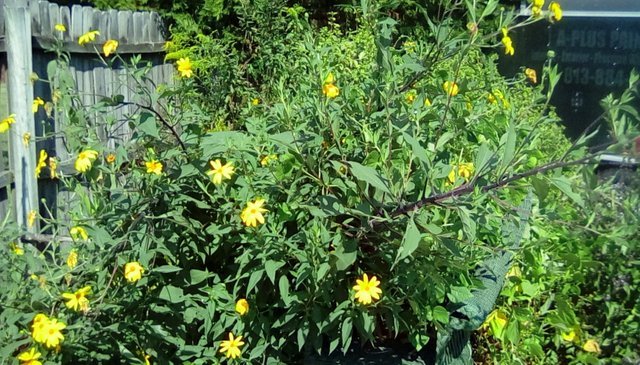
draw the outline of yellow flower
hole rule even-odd
[[[454,82],[450,81],[447,81],[443,83],[443,89],[448,95],[452,96],[452,97],[457,95],[459,91],[459,89],[458,85]]]
[[[229,340],[225,340],[221,342],[220,352],[225,353],[226,357],[234,359],[240,356],[241,352],[240,347],[246,344],[242,340],[242,336],[234,337],[233,333],[229,332]]]
[[[42,365],[42,362],[38,360],[41,356],[41,353],[37,352],[36,348],[32,347],[29,351],[25,351],[21,353],[16,357],[20,361],[20,365]]]
[[[535,6],[541,8],[542,8],[545,2],[545,0],[533,0],[532,2],[533,6]]]
[[[79,240],[77,239],[82,238],[82,240],[88,240],[88,235],[86,231],[83,227],[77,226],[75,226],[71,228],[69,232],[71,236],[74,240]]]
[[[497,101],[499,99],[505,108],[509,107],[509,103],[504,96],[504,95],[500,90],[496,89],[494,89],[487,97],[489,102],[493,104],[495,104]]]
[[[36,217],[37,219],[37,214],[35,210],[30,210],[27,216],[27,223],[29,227],[32,227],[35,223]]]
[[[33,101],[32,106],[32,111],[33,113],[37,113],[40,106],[44,106],[45,104],[45,102],[40,97],[36,97]]]
[[[32,337],[36,342],[43,343],[45,339],[45,331],[47,326],[49,322],[49,318],[45,314],[39,313],[34,317],[32,327]]]
[[[526,77],[534,84],[538,83],[537,82],[537,74],[535,69],[530,68],[526,68],[524,72]]]
[[[37,73],[33,72],[32,72],[30,76],[30,80],[32,84],[39,80],[39,77]]]
[[[512,40],[508,35],[508,29],[504,27],[503,26],[502,31],[503,37],[501,41],[502,43],[505,47],[505,54],[513,56],[515,51],[514,46],[513,48]]]
[[[552,17],[555,21],[559,21],[562,19],[563,15],[562,9],[559,3],[555,2],[551,2],[549,6],[549,10],[553,13]]]
[[[124,271],[124,275],[127,281],[133,283],[141,279],[144,272],[144,268],[137,262],[130,262],[125,265]]]
[[[334,98],[338,96],[339,94],[339,88],[333,84],[332,83],[328,83],[323,85],[322,90],[323,94],[329,98]]]
[[[255,98],[253,99],[252,100],[252,105],[256,106],[260,104],[260,100],[259,98]]]
[[[62,92],[58,89],[54,89],[52,93],[52,101],[54,104],[58,102],[62,97]]]
[[[535,17],[539,17],[541,15],[542,11],[541,7],[533,6],[531,12],[532,10],[532,16]]]
[[[246,299],[240,299],[236,302],[235,307],[235,311],[241,315],[242,316],[249,312],[249,305]]]
[[[354,291],[356,291],[355,298],[362,304],[366,305],[371,303],[375,299],[380,299],[380,295],[383,291],[379,288],[380,282],[376,277],[377,276],[372,276],[370,281],[366,273],[364,273],[362,279],[356,279],[356,284],[353,288]]]
[[[95,30],[86,33],[80,36],[78,40],[79,45],[83,45],[94,41],[97,35],[100,35],[99,31]]]
[[[261,166],[265,166],[269,165],[272,161],[276,161],[278,158],[278,156],[274,154],[271,154],[263,156],[260,161]]]
[[[73,293],[63,293],[62,295],[63,299],[67,301],[65,304],[67,308],[71,309],[75,311],[80,311],[87,312],[89,308],[89,301],[86,297],[91,291],[91,286],[86,286],[78,290]]]
[[[14,242],[11,242],[9,245],[10,248],[15,255],[20,256],[24,254],[24,249]]]
[[[66,263],[69,268],[69,269],[73,270],[77,265],[78,261],[78,255],[76,250],[74,249],[72,249],[69,253],[66,259]]]
[[[42,168],[47,166],[46,162],[48,156],[45,150],[40,150],[39,159],[36,166],[35,171],[35,177],[38,178],[41,172]]]
[[[98,156],[98,152],[91,149],[80,152],[75,162],[74,167],[78,172],[83,173],[91,169],[92,163]]]
[[[412,103],[416,98],[417,94],[416,90],[411,90],[405,94],[405,98],[407,102],[408,103]]]
[[[258,223],[263,224],[265,221],[264,217],[262,213],[269,211],[263,207],[265,200],[263,199],[256,199],[255,202],[248,202],[246,207],[242,211],[240,216],[242,221],[246,226],[253,227],[257,227]]]
[[[469,181],[474,172],[474,167],[473,163],[462,163],[454,166],[448,175],[448,182],[451,184],[455,183],[457,177],[461,177],[467,182]]]
[[[161,175],[163,167],[162,163],[154,159],[154,160],[149,161],[145,162],[146,170],[147,173],[158,175]]]
[[[403,48],[409,53],[414,53],[416,49],[417,44],[413,41],[405,41],[403,45]]]
[[[11,114],[0,122],[0,133],[4,133],[9,129],[11,124],[15,123],[15,114]]]
[[[27,132],[25,132],[22,137],[23,145],[27,148],[30,142],[31,137],[31,133]]]
[[[432,104],[431,100],[429,98],[425,98],[424,105],[425,106],[431,106]]]
[[[113,164],[114,163],[116,159],[116,155],[112,153],[110,153],[105,157],[105,161],[109,164]]]
[[[567,331],[561,332],[561,336],[565,341],[570,342],[575,342],[579,341],[580,334],[580,330],[577,326]]]
[[[583,350],[594,353],[600,353],[601,351],[600,347],[598,342],[592,339],[588,340],[583,344]]]
[[[64,337],[61,332],[62,329],[66,328],[66,325],[54,318],[49,318],[43,314],[38,314],[34,317],[32,329],[32,336],[36,342],[44,344],[48,348],[57,348],[64,339]]]
[[[55,24],[54,29],[57,31],[62,32],[66,32],[66,30],[67,30],[65,25],[63,24]]]
[[[57,171],[56,173],[57,165],[57,161],[55,157],[51,157],[49,158],[49,162],[50,178],[52,179],[57,178]]]
[[[114,53],[115,53],[119,44],[117,40],[109,39],[104,43],[103,48],[103,52],[105,56],[106,57],[110,57],[108,56]]]
[[[222,183],[223,179],[230,179],[234,173],[234,168],[231,162],[227,162],[224,166],[218,158],[214,161],[210,161],[211,169],[205,173],[211,177],[214,184],[218,185]]]
[[[178,71],[181,77],[191,78],[189,77],[191,77],[193,73],[192,68],[192,64],[189,58],[181,58],[176,62]]]

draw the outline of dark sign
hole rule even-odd
[[[567,134],[574,138],[603,113],[600,102],[608,93],[619,93],[627,86],[631,69],[635,68],[640,71],[640,13],[573,11],[580,16],[570,16],[572,11],[567,11],[565,17],[558,23],[539,22],[532,26],[519,29],[512,34],[516,53],[513,57],[502,57],[501,67],[505,73],[512,75],[526,67],[535,68],[539,74],[549,51],[555,52],[554,62],[562,73],[561,79],[555,90],[552,100],[557,112],[567,127]],[[602,2],[592,1],[591,6],[602,6]],[[583,0],[583,4],[589,4],[588,0]],[[599,140],[606,138],[604,133]]]

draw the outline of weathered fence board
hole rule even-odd
[[[21,118],[36,118],[30,123],[33,137],[29,149],[28,165],[23,165],[23,170],[33,176],[37,155],[42,148],[51,156],[55,156],[61,169],[73,173],[72,166],[78,151],[68,151],[65,142],[61,136],[42,138],[46,135],[62,130],[67,122],[61,115],[47,116],[43,107],[35,114],[30,113],[32,98],[39,97],[49,103],[52,99],[52,85],[44,81],[48,79],[47,66],[54,58],[54,54],[48,51],[57,41],[70,56],[69,66],[81,103],[86,106],[99,102],[103,97],[121,93],[128,102],[134,97],[135,82],[128,76],[120,61],[108,66],[98,54],[106,40],[115,38],[119,43],[117,52],[127,63],[131,54],[141,54],[144,62],[149,62],[152,66],[149,76],[153,85],[173,82],[174,66],[164,63],[164,26],[158,13],[111,10],[102,11],[86,6],[74,5],[70,7],[57,5],[43,0],[0,0],[0,9],[10,2],[22,4],[26,9],[33,42],[30,48],[31,64],[34,72],[42,79],[26,89],[31,92],[31,96],[18,97],[29,110],[21,113]],[[139,111],[134,106],[112,108],[106,113],[90,116],[87,127],[95,131],[103,145],[112,150],[132,136],[126,119]],[[57,180],[52,179],[44,169],[38,181],[32,178],[30,183],[38,186],[38,194],[35,200],[45,198],[49,209],[62,219],[72,206],[75,193],[62,191]],[[6,163],[10,156],[6,142],[0,134],[0,219],[10,213],[9,208],[15,206],[13,195],[21,189],[15,174],[15,162],[10,166]],[[3,95],[14,94],[6,88],[6,76],[13,73],[12,67],[6,68],[7,37],[6,30],[14,19],[0,16],[0,118],[6,117],[11,108],[3,107]],[[92,29],[100,32],[95,41],[83,46],[78,44],[78,38]],[[25,209],[14,213],[18,222],[25,223]],[[68,31],[60,32],[54,30],[55,24],[63,24]],[[114,119],[113,127],[107,127],[106,118]],[[41,206],[38,212],[46,217],[47,209]],[[11,128],[12,133],[23,133],[16,128]],[[18,139],[18,135],[12,135],[13,145]],[[31,83],[21,75],[22,81],[27,80],[25,86]]]
[[[36,163],[35,145],[31,144],[24,146],[20,142],[25,132],[35,136],[35,129],[31,107],[31,102],[34,98],[30,80],[32,72],[31,17],[26,2],[22,0],[6,0],[3,9],[5,21],[5,27],[8,73],[9,107],[10,113],[15,115],[15,122],[8,132],[10,140],[11,169],[13,173],[15,188],[15,200],[16,222],[30,232],[36,232],[38,224],[31,226],[26,224],[28,213],[38,208],[37,183],[33,175]]]

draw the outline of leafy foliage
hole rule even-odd
[[[569,238],[589,201],[606,202],[578,184],[587,170],[574,167],[594,160],[582,145],[566,142],[546,104],[559,74],[549,61],[537,86],[520,77],[506,81],[495,69],[495,55],[484,52],[515,17],[492,0],[473,3],[431,2],[423,8],[406,5],[403,16],[388,16],[403,3],[367,3],[345,7],[319,24],[305,7],[259,0],[251,3],[210,1],[174,4],[172,36],[166,60],[182,60],[182,67],[193,67],[195,76],[177,78],[174,84],[151,87],[147,67],[137,57],[104,62],[108,67],[122,66],[138,87],[132,100],[113,94],[95,105],[84,106],[72,80],[64,51],[49,66],[49,83],[59,95],[53,106],[66,125],[61,133],[72,156],[95,149],[97,157],[86,172],[60,174],[60,187],[74,199],[65,217],[46,217],[44,229],[54,234],[45,248],[25,244],[22,256],[3,248],[0,261],[12,270],[3,271],[2,316],[3,357],[12,357],[32,344],[33,317],[41,312],[67,323],[61,349],[41,349],[48,360],[70,362],[105,361],[191,363],[222,362],[229,332],[242,337],[240,363],[294,363],[311,353],[325,355],[360,347],[411,345],[417,352],[435,346],[435,336],[457,320],[455,310],[486,287],[474,277],[475,267],[497,253],[517,249],[500,234],[504,216],[512,215],[532,188],[536,195],[530,230],[525,230],[523,249],[513,252],[528,280],[510,277],[501,309],[514,319],[493,323],[492,346],[477,345],[478,349],[512,361],[548,355],[552,359],[594,359],[583,352],[563,353],[548,328],[566,331],[579,323],[573,309],[584,308],[585,318],[604,321],[588,309],[600,300],[596,291],[586,302],[569,276],[577,272],[588,278],[593,251],[585,249],[576,266],[561,267],[549,255],[566,258],[583,247]],[[626,98],[609,106],[621,146],[636,132],[630,119],[623,120],[617,112],[632,116],[627,107],[638,86],[632,81]],[[624,243],[633,252],[633,233],[592,212],[593,230],[615,230],[616,244],[601,252],[607,254]],[[365,273],[380,280],[381,298],[367,305],[355,299],[354,285]],[[101,138],[122,123],[113,110],[124,105],[136,110],[125,119],[132,131],[131,139],[106,143]],[[66,307],[61,294],[91,285],[88,310],[78,312]],[[624,287],[606,306],[628,310],[636,289]],[[19,229],[2,230],[2,240],[17,243]],[[419,17],[426,19],[426,27],[406,27]],[[69,253],[77,251],[78,265],[69,264]],[[428,7],[442,7],[438,16],[429,16]],[[521,341],[520,328],[536,335]],[[88,239],[71,233],[79,227],[86,231]],[[611,290],[603,273],[599,288]],[[220,27],[212,26],[212,19],[226,18]],[[629,355],[634,344],[631,339],[623,345]],[[328,94],[327,84],[340,92]],[[632,329],[633,316],[624,323]],[[541,326],[524,326],[535,320]]]

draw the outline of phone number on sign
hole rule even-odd
[[[583,67],[581,68],[575,68],[567,67],[562,70],[563,74],[562,79],[565,84],[587,85],[608,86],[625,86],[628,82],[628,74],[622,70],[595,68],[597,69]]]

